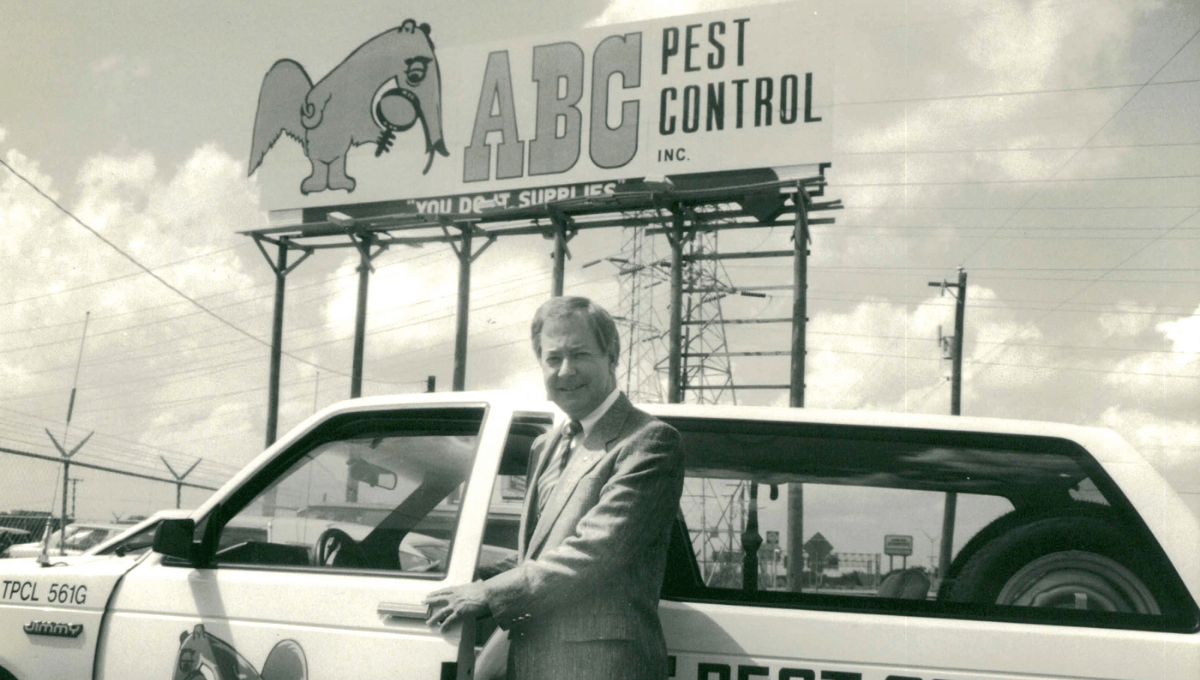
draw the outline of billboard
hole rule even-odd
[[[885,535],[884,550],[884,554],[891,556],[911,556],[913,553],[913,537],[910,535]]]
[[[823,2],[801,2],[748,8],[580,30],[563,36],[517,38],[498,43],[437,48],[437,37],[454,31],[454,26],[430,26],[412,18],[357,43],[348,40],[346,58],[328,73],[313,79],[298,60],[279,59],[265,75],[259,97],[248,169],[259,177],[263,206],[272,211],[403,201],[414,212],[473,212],[611,192],[615,183],[626,179],[792,166],[816,167],[831,155],[832,45]]]

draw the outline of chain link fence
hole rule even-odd
[[[12,545],[42,540],[46,531],[55,532],[65,524],[91,523],[118,527],[131,524],[158,511],[173,508],[194,508],[203,503],[216,489],[215,485],[188,481],[182,470],[170,470],[163,464],[161,474],[155,474],[149,466],[146,472],[123,470],[87,460],[84,456],[72,457],[67,467],[64,495],[64,467],[62,457],[7,447],[0,447],[0,546],[0,552]],[[185,479],[175,480],[173,472],[180,473]]]

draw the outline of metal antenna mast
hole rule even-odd
[[[45,430],[51,441],[62,457],[63,468],[61,520],[60,525],[60,552],[64,552],[67,520],[67,504],[68,486],[70,482],[70,458],[77,453],[90,438],[94,432],[88,434],[72,449],[68,452],[65,448],[77,392],[77,386],[87,329],[90,318],[90,310],[85,315],[85,321],[81,339],[77,361],[64,429],[62,445],[57,441],[49,430]],[[38,559],[39,563],[45,566],[49,563],[48,557],[49,545],[50,522],[47,522],[43,543],[42,551]]]

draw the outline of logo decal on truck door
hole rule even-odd
[[[307,663],[303,650],[297,642],[289,639],[280,641],[273,647],[263,664],[261,673],[254,668],[233,646],[206,631],[203,624],[197,624],[191,632],[185,631],[180,634],[180,645],[172,680],[307,680]]]

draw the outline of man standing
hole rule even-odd
[[[533,445],[516,566],[487,580],[433,592],[426,601],[433,605],[429,623],[443,628],[462,619],[491,614],[509,634],[508,679],[517,680],[548,678],[663,680],[667,677],[667,652],[657,610],[672,522],[678,510],[684,471],[679,435],[674,429],[634,407],[615,385],[620,337],[609,313],[583,297],[553,297],[538,309],[531,326],[533,348],[541,366],[547,394],[570,418],[563,426],[539,438]]]

